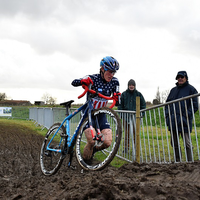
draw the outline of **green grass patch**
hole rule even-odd
[[[33,130],[36,134],[45,135],[47,131],[47,130],[45,127],[44,129],[40,126],[36,125],[33,121],[20,119],[10,119],[0,118],[0,123],[2,123],[10,125],[20,125],[26,127],[28,128],[26,129],[30,129]]]

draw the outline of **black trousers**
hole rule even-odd
[[[192,144],[190,142],[190,133],[184,133],[183,135],[182,131],[180,134],[179,132],[177,137],[177,133],[176,130],[174,130],[170,133],[172,134],[171,137],[171,144],[173,148],[174,146],[174,150],[176,161],[179,162],[180,160],[181,155],[182,157],[181,149],[181,147],[179,152],[179,146],[180,146],[178,138],[179,138],[181,134],[181,136],[185,142],[186,151],[187,155],[187,159],[188,161],[192,161]]]

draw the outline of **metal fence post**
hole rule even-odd
[[[140,97],[136,97],[136,160],[139,164],[140,162]]]

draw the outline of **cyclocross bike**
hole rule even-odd
[[[40,157],[40,163],[41,169],[44,175],[53,175],[58,171],[62,164],[65,157],[69,155],[68,167],[71,166],[74,150],[75,149],[76,158],[78,162],[83,169],[95,171],[96,170],[100,170],[104,168],[112,161],[116,154],[118,150],[120,143],[121,139],[122,131],[121,121],[117,113],[111,108],[115,105],[116,101],[112,97],[108,97],[88,88],[87,86],[83,86],[85,90],[78,98],[83,97],[87,92],[88,96],[88,99],[86,103],[76,110],[70,114],[70,109],[71,105],[74,101],[73,100],[59,104],[66,107],[66,118],[60,123],[56,123],[51,126],[47,132],[41,148]],[[104,150],[98,151],[94,155],[91,163],[85,162],[82,156],[84,147],[87,142],[84,132],[85,127],[88,123],[91,130],[96,129],[96,135],[91,131],[92,136],[95,141],[95,145],[99,146],[103,144],[103,135],[100,131],[98,118],[103,116],[102,115],[106,116],[107,121],[110,125],[112,132],[112,142],[110,146]],[[108,100],[114,100],[110,108],[104,107],[98,109],[94,109],[92,99],[95,95]],[[82,111],[82,115],[79,123],[75,125],[76,128],[74,134],[70,136],[70,126],[74,125],[70,120]],[[95,123],[96,124],[92,123],[92,118]]]

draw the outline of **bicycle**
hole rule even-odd
[[[112,161],[116,154],[118,150],[120,144],[122,132],[122,128],[121,121],[117,113],[112,109],[116,103],[116,102],[112,97],[108,97],[96,92],[96,91],[90,89],[86,86],[83,86],[85,90],[78,98],[82,98],[87,92],[88,96],[86,103],[73,112],[69,113],[71,105],[74,101],[73,100],[59,104],[66,107],[66,116],[62,123],[56,123],[51,126],[47,132],[41,148],[40,157],[40,162],[41,170],[44,175],[52,175],[56,173],[60,168],[67,154],[69,154],[69,158],[68,167],[71,167],[72,160],[75,148],[76,159],[81,167],[86,170],[90,170],[94,171],[103,169]],[[109,123],[112,131],[112,144],[106,149],[101,150],[94,153],[92,163],[88,163],[82,158],[83,150],[87,140],[84,133],[84,129],[87,123],[89,123],[89,128],[90,126],[93,131],[92,127],[94,127],[96,131],[96,135],[91,131],[92,136],[96,146],[102,145],[104,140],[103,135],[100,131],[99,127],[98,118],[104,115]],[[113,104],[109,107],[104,107],[97,109],[93,109],[93,104],[92,99],[95,95],[108,100],[113,100]],[[82,110],[83,114],[75,130],[74,134],[70,137],[70,120]],[[92,118],[94,122],[95,120],[95,124],[92,124]]]

